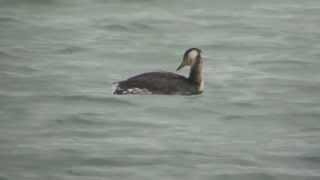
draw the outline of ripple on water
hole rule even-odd
[[[268,173],[263,173],[255,172],[253,173],[237,173],[223,174],[215,176],[217,179],[232,180],[258,180],[256,179],[263,180],[272,180],[276,179],[275,176],[271,175]]]
[[[12,59],[17,57],[3,50],[0,50],[0,58],[3,58]]]
[[[102,124],[95,120],[97,115],[98,114],[90,113],[78,113],[80,114],[75,114],[69,115],[63,118],[59,118],[55,120],[56,123],[65,125],[69,124],[70,125],[86,125],[86,126],[94,124]]]
[[[63,99],[67,101],[80,101],[95,102],[106,103],[116,105],[127,105],[131,106],[136,104],[131,102],[130,101],[125,99],[121,99],[117,97],[110,97],[100,96],[82,95],[72,95],[68,96],[62,96]]]
[[[104,30],[114,32],[128,32],[133,33],[131,32],[149,31],[153,31],[154,29],[153,27],[147,24],[140,22],[126,22],[124,23],[111,23],[99,25],[97,27]]]
[[[0,176],[0,180],[9,180],[9,178],[4,176]]]
[[[66,126],[71,126],[75,125],[79,126],[79,127],[83,125],[87,127],[89,127],[89,125],[93,125],[95,126],[100,125],[104,125],[109,127],[118,128],[158,128],[167,127],[166,125],[160,122],[150,121],[151,122],[146,121],[134,120],[136,119],[131,120],[127,120],[119,119],[118,114],[113,112],[108,112],[104,113],[77,113],[69,115],[65,115],[62,117],[55,119],[55,123]]]
[[[69,45],[71,46],[66,46],[56,51],[58,54],[72,54],[82,52],[84,52],[88,50],[88,48],[86,48],[79,46],[75,46]]]
[[[11,17],[0,17],[0,23],[20,23],[21,21],[19,19]]]
[[[258,61],[254,61],[250,62],[251,65],[265,67],[275,66],[276,67],[281,66],[285,66],[286,68],[290,68],[287,66],[298,67],[304,67],[310,65],[319,65],[318,63],[314,63],[306,61],[296,60],[286,60],[276,59],[278,60]]]

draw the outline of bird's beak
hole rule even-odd
[[[183,61],[178,68],[175,70],[178,71],[184,67],[185,65]]]
[[[175,70],[178,71],[183,68],[183,67],[187,65],[186,61],[187,63],[186,58],[185,56],[184,56],[182,61],[178,68]]]

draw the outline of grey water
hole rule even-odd
[[[212,179],[235,180],[283,180],[320,179],[320,1],[316,0],[247,0],[235,1],[201,0],[197,1],[187,0],[90,0],[0,0],[0,180],[84,179],[97,180],[148,180],[152,179],[167,180]],[[112,96],[112,83],[143,72],[161,70],[174,72],[181,60],[183,52],[190,47],[197,47],[203,50],[205,86],[203,94],[194,96]],[[188,75],[188,69],[178,73]]]

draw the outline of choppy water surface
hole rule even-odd
[[[169,179],[244,179],[285,180],[320,179],[320,0],[301,1],[297,0],[270,1],[254,0],[231,1],[151,0],[118,1],[98,0],[87,1],[83,0],[0,0],[0,180],[27,179],[33,180],[54,179],[96,179],[129,180]],[[183,52],[190,47],[200,47],[205,55],[205,93],[198,96],[111,96],[111,83],[142,72],[157,70],[174,71],[181,59]]]

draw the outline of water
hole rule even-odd
[[[0,0],[0,180],[18,179],[31,180],[56,179],[115,180],[184,179],[285,180],[320,179],[320,0],[300,0],[264,1],[260,0],[222,1],[203,0],[195,2],[191,0],[176,1],[136,0],[132,1],[86,0]],[[111,91],[112,82],[143,72],[157,70],[174,71],[180,62],[183,52],[190,47],[200,47],[205,57],[205,92],[198,96],[112,96]]]

